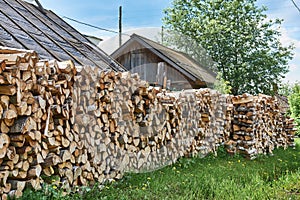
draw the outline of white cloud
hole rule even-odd
[[[300,66],[298,66],[295,64],[290,64],[290,72],[297,71],[299,67]]]
[[[300,40],[298,40],[295,38],[294,37],[294,36],[289,29],[285,28],[282,27],[280,30],[282,34],[280,38],[280,41],[284,44],[292,44],[290,43],[294,44],[295,48],[300,50]]]
[[[284,81],[287,82],[293,83],[297,81],[300,81],[300,40],[295,38],[295,35],[293,31],[290,30],[292,29],[286,28],[281,28],[281,30],[280,30],[282,34],[280,38],[280,40],[284,46],[286,46],[290,44],[293,44],[295,48],[293,51],[294,55],[293,54],[293,58],[289,63],[289,74],[288,72]]]

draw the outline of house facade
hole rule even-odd
[[[111,55],[117,62],[121,64],[129,71],[133,73],[138,73],[141,79],[148,81],[152,86],[160,86],[172,90],[193,89],[212,86],[215,80],[216,74],[214,73],[206,67],[202,66],[193,59],[184,53],[173,50],[141,36],[133,34],[129,40],[114,52]]]

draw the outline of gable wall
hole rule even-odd
[[[150,84],[162,86],[164,83],[164,79],[168,80],[166,85],[167,85],[169,89],[174,90],[190,89],[195,87],[198,88],[193,82],[173,67],[165,62],[160,58],[149,50],[138,43],[134,41],[131,45],[124,49],[122,54],[118,57],[116,59],[119,63],[123,65],[127,70],[133,73],[138,73],[141,79],[148,81]]]

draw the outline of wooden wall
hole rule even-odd
[[[138,73],[141,79],[148,81],[151,85],[160,86],[165,86],[169,89],[174,90],[190,89],[195,88],[200,88],[199,84],[193,82],[173,67],[165,62],[163,60],[146,48],[135,42],[130,48],[124,50],[124,53],[116,59],[120,63],[129,71],[132,73]]]

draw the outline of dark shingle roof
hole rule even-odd
[[[36,51],[42,59],[55,59],[59,61],[68,60],[72,60],[77,65],[85,65],[96,66],[102,69],[109,68],[118,71],[124,71],[124,68],[118,64],[100,49],[94,45],[86,38],[54,13],[48,10],[41,10],[35,5],[19,0],[0,0],[0,45],[15,48],[27,49]]]
[[[122,46],[111,55],[115,58],[121,53],[122,49],[129,45],[131,42],[136,41],[143,45],[163,60],[181,72],[194,81],[198,80],[206,82],[207,84],[211,84],[215,82],[216,78],[216,74],[207,67],[200,64],[192,58],[186,54],[169,48],[162,45],[149,39],[143,37],[136,34],[133,34],[129,40]]]

